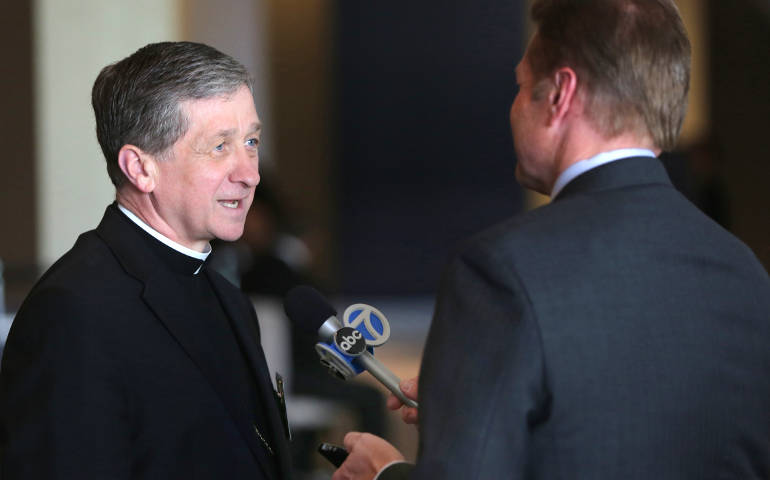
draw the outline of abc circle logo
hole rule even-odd
[[[355,304],[348,307],[345,311],[343,317],[343,324],[347,327],[351,327],[359,331],[364,337],[367,345],[373,347],[379,346],[385,343],[390,337],[390,327],[387,319],[377,308],[364,304]]]
[[[350,327],[341,327],[335,334],[335,345],[345,354],[351,356],[356,356],[360,355],[365,351],[367,346],[362,333],[354,328]]]

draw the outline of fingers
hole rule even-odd
[[[417,401],[418,399],[418,376],[410,379],[405,380],[400,383],[400,387],[406,396],[411,399]]]
[[[404,405],[395,395],[391,394],[387,400],[388,409],[395,410],[402,408],[401,415],[403,421],[408,424],[418,424],[418,411],[416,408],[406,407]],[[405,380],[400,383],[400,388],[407,398],[417,401],[418,399],[418,376],[410,379]]]
[[[394,461],[403,461],[404,457],[395,447],[383,439],[368,433],[350,432],[343,439],[344,446],[348,449],[349,455],[332,477],[332,480],[372,480],[384,466]]]
[[[410,407],[404,407],[401,412],[402,419],[405,423],[410,424],[418,424],[419,417],[418,414],[418,409]]]
[[[346,434],[343,440],[343,444],[347,451],[352,453],[355,445],[362,436],[362,432],[351,431]]]
[[[417,401],[418,377],[413,378],[401,381],[399,387],[406,396],[408,398]],[[387,407],[391,410],[396,410],[400,408],[404,405],[399,398],[391,393],[387,399]]]
[[[403,404],[400,399],[398,399],[395,395],[391,393],[388,397],[387,400],[387,408],[391,410],[397,410],[403,406]]]

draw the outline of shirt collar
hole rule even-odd
[[[563,171],[558,177],[554,185],[550,196],[553,200],[563,188],[571,181],[578,176],[590,170],[605,164],[625,158],[634,157],[656,157],[655,153],[651,150],[638,148],[625,148],[600,153],[590,158],[578,161]]]
[[[129,219],[146,232],[157,240],[174,250],[190,257],[203,261],[205,261],[210,254],[212,250],[210,243],[207,246],[206,251],[200,252],[193,250],[170,239],[148,225],[132,212],[122,205],[118,203],[118,207]],[[196,274],[200,271],[200,267],[196,270]]]

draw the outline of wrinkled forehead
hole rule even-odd
[[[184,117],[185,129],[187,135],[194,133],[200,134],[204,133],[222,136],[228,136],[259,133],[261,129],[261,123],[256,111],[253,97],[250,90],[245,86],[232,93],[212,96],[204,98],[186,100],[180,103],[180,114]]]

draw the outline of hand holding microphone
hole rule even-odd
[[[418,405],[414,400],[404,395],[399,386],[401,380],[373,356],[373,347],[384,344],[390,336],[390,327],[384,315],[375,308],[364,304],[352,305],[345,311],[342,324],[336,317],[336,312],[318,291],[308,286],[297,286],[287,293],[284,303],[286,313],[296,327],[306,334],[317,335],[319,340],[315,347],[323,364],[328,367],[330,372],[340,378],[346,380],[360,373],[365,369],[391,391],[403,404],[416,409]]]
[[[403,421],[408,424],[419,424],[418,409],[404,404],[399,398],[392,394],[387,398],[387,407],[391,410],[397,410],[403,407],[401,411],[401,416]],[[418,397],[418,377],[400,381],[400,389],[404,394],[406,396],[416,401]]]

